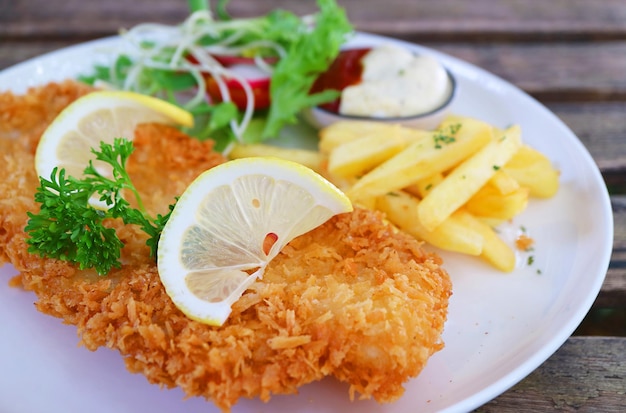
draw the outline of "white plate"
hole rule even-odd
[[[468,411],[494,398],[529,374],[558,349],[583,319],[598,293],[606,272],[612,248],[613,230],[612,213],[606,188],[594,162],[579,140],[557,117],[519,89],[479,68],[429,49],[402,43],[423,53],[433,53],[457,76],[460,91],[452,112],[477,117],[501,127],[516,123],[521,125],[525,141],[548,155],[561,171],[561,187],[557,196],[549,200],[533,200],[528,208],[512,225],[513,230],[523,225],[536,241],[533,265],[522,265],[511,274],[502,274],[475,260],[444,253],[445,264],[453,279],[454,291],[444,335],[446,348],[433,356],[420,376],[406,383],[406,394],[397,403],[380,405],[372,401],[349,402],[347,386],[330,379],[304,386],[298,395],[273,397],[269,404],[254,400],[241,400],[233,412],[285,411],[300,412],[358,411],[363,412],[459,412]],[[35,295],[6,286],[15,269],[6,264],[0,271],[0,326],[3,336],[0,345],[0,411],[29,413],[49,411],[80,412],[218,412],[217,408],[200,398],[185,399],[181,390],[165,390],[149,384],[143,376],[127,373],[120,355],[107,349],[90,352],[79,346],[74,327],[62,325],[59,320],[38,313],[33,306]],[[20,64],[0,73],[0,90],[25,91],[27,87],[88,73],[95,61],[105,62],[111,59],[98,53],[120,43],[116,37],[67,48]],[[354,41],[359,44],[370,44],[393,40],[360,33]]]

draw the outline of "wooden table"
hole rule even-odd
[[[595,159],[610,189],[615,221],[614,249],[606,280],[592,310],[610,307],[623,313],[626,308],[626,3],[622,0],[473,0],[339,0],[357,29],[409,40],[458,57],[492,72],[520,87],[550,108],[576,133]],[[589,411],[622,412],[626,407],[626,320],[610,329],[602,328],[601,335],[574,335],[545,363],[515,387],[476,410],[482,412]],[[49,51],[91,39],[115,34],[119,28],[132,26],[143,21],[178,23],[187,16],[187,6],[184,0],[118,0],[96,1],[72,0],[0,0],[0,69]],[[315,2],[299,0],[233,0],[229,6],[230,13],[236,16],[255,16],[276,7],[283,7],[301,14],[315,9]]]

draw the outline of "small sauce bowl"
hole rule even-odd
[[[416,129],[429,130],[435,129],[442,121],[449,112],[450,107],[454,100],[457,94],[457,83],[453,74],[448,69],[447,71],[450,82],[450,93],[448,97],[442,105],[428,112],[406,117],[372,117],[366,116],[344,115],[319,107],[315,107],[304,110],[301,115],[305,121],[317,129],[320,129],[338,121],[374,121],[398,124]]]
[[[329,109],[329,105],[324,105],[306,109],[301,113],[301,117],[308,123],[314,127],[320,129],[336,122],[343,121],[374,121],[397,124],[419,129],[428,130],[435,129],[441,122],[449,112],[451,106],[457,95],[457,91],[458,87],[456,79],[452,72],[446,68],[442,67],[447,75],[448,84],[445,97],[442,96],[441,103],[435,108],[422,112],[407,116],[378,116],[374,115],[370,116],[339,113],[339,110],[333,110]],[[339,84],[339,90],[346,85]],[[338,104],[331,105],[338,109]],[[352,61],[351,66],[355,66]],[[353,67],[349,68],[354,71]],[[331,69],[336,69],[331,66]]]

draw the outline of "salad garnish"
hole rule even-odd
[[[311,88],[316,78],[330,66],[353,29],[343,9],[338,6],[335,0],[317,0],[319,11],[313,14],[300,17],[289,11],[276,9],[263,16],[250,18],[233,18],[226,10],[227,0],[219,0],[213,13],[207,0],[188,0],[191,15],[182,24],[175,26],[151,23],[142,24],[121,32],[123,44],[114,63],[109,66],[97,65],[91,75],[80,78],[87,83],[117,89],[129,90],[162,98],[180,106],[194,114],[196,122],[194,128],[184,131],[200,139],[212,138],[217,142],[216,149],[227,153],[235,142],[253,143],[276,137],[283,126],[297,122],[297,115],[301,110],[336,99],[340,92],[331,90],[311,94]],[[269,109],[255,109],[255,84],[234,67],[243,62],[254,67],[269,78]],[[244,105],[234,103],[230,86],[234,81],[245,94]],[[207,92],[207,81],[216,82],[221,94],[221,101],[212,100]],[[234,65],[228,64],[228,59],[235,61]]]

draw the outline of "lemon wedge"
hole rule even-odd
[[[178,201],[161,235],[158,247],[158,271],[164,287],[176,306],[190,318],[210,325],[222,325],[230,315],[232,305],[257,278],[261,278],[267,265],[290,240],[319,226],[334,215],[352,210],[351,202],[339,189],[309,168],[294,162],[274,158],[255,157],[233,160],[204,172],[188,187]]]
[[[42,135],[37,148],[35,160],[35,167],[39,176],[48,178],[55,167],[65,168],[67,175],[80,177],[89,161],[96,158],[91,152],[92,148],[99,148],[101,142],[112,144],[115,138],[133,139],[135,127],[141,123],[153,122],[193,127],[193,116],[188,112],[172,104],[157,98],[128,91],[96,91],[83,96],[66,107],[53,121]],[[94,166],[107,177],[111,175],[104,163],[94,162]]]

